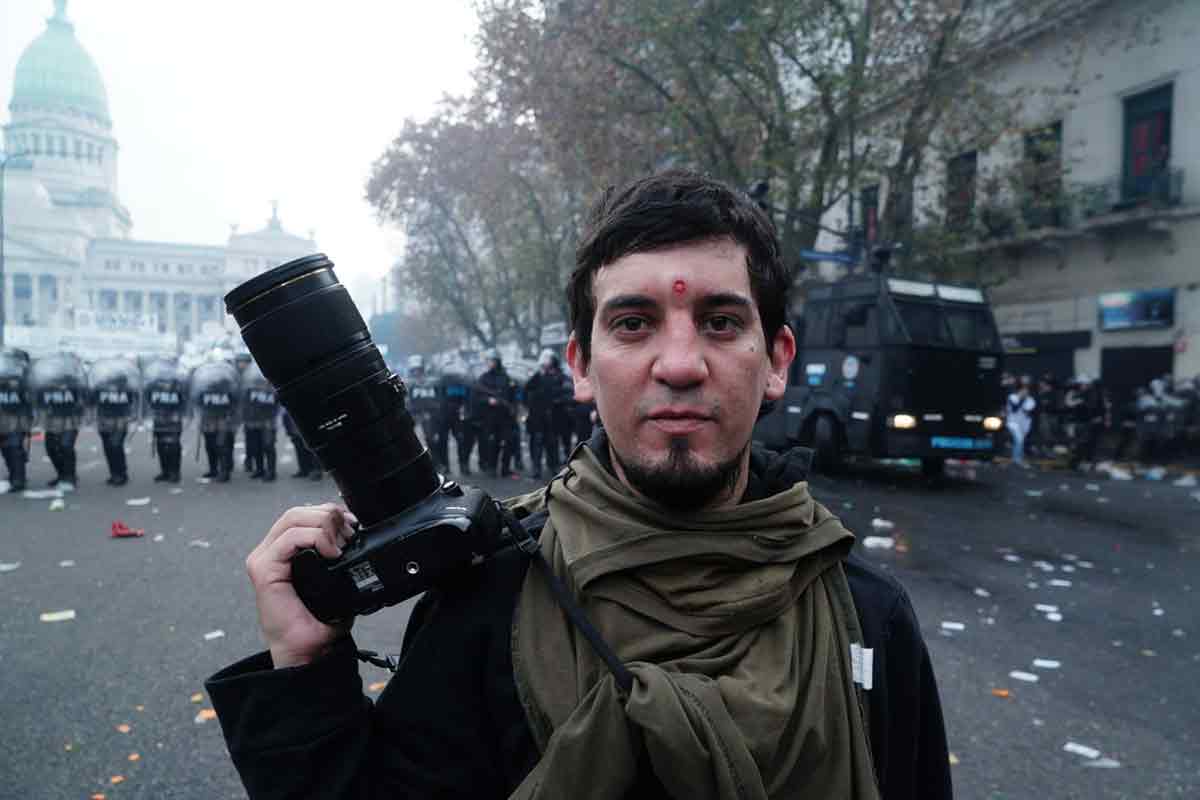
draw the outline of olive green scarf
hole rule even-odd
[[[528,571],[514,616],[513,655],[517,686],[542,757],[511,798],[624,798],[638,779],[639,763],[649,764],[670,797],[692,800],[791,798],[878,798],[866,732],[851,669],[849,644],[862,640],[841,564],[853,541],[852,535],[800,483],[771,497],[720,510],[679,515],[638,498],[605,469],[587,447],[581,447],[552,489],[513,500],[510,506],[524,512],[546,505],[550,514],[541,536],[541,552],[634,678],[633,690],[625,696],[604,664],[560,609],[538,569]]]

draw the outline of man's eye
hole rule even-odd
[[[638,317],[625,317],[616,321],[613,326],[618,332],[633,333],[640,332],[646,329],[647,324],[645,319]]]
[[[737,331],[742,327],[740,320],[730,316],[724,315],[715,315],[706,320],[707,327],[714,333],[728,333]]]

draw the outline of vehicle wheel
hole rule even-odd
[[[822,414],[817,418],[814,428],[815,465],[818,471],[824,474],[835,474],[841,465],[841,448],[837,425],[833,417],[827,414]]]
[[[945,459],[941,457],[925,457],[921,459],[921,465],[922,475],[927,478],[940,478],[944,476]]]

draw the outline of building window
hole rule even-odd
[[[1122,204],[1139,204],[1149,201],[1167,199],[1173,101],[1173,84],[1168,85],[1127,98],[1124,103],[1124,151],[1121,193]]]
[[[192,264],[180,263],[176,265],[177,267],[177,273],[181,275],[190,275],[194,273],[194,265]]]
[[[977,164],[977,151],[971,151],[955,157],[947,163],[946,211],[946,225],[950,230],[961,231],[970,225],[975,207]]]
[[[1064,223],[1064,205],[1062,193],[1062,122],[1058,121],[1049,125],[1024,133],[1024,157],[1022,182],[1025,192],[1022,210],[1028,228],[1061,227]]]
[[[154,269],[155,273],[162,274],[169,274],[169,264],[165,262],[159,262],[154,265]]]
[[[40,154],[41,148],[41,138],[39,134],[33,132],[32,137],[32,151],[35,155]]]
[[[107,312],[115,312],[117,309],[118,295],[116,290],[107,289],[103,289],[98,292],[99,306],[99,310]]]
[[[131,261],[131,272],[143,274],[146,272],[146,267],[145,262],[141,261]]]
[[[141,291],[131,291],[124,291],[123,303],[123,307],[126,312],[136,313],[140,314],[143,310],[143,296]]]
[[[104,262],[104,269],[107,271],[120,271],[120,263],[119,259],[106,259]]]
[[[83,156],[83,149],[82,142],[76,138],[74,141],[74,158],[77,160],[81,160]]]
[[[157,329],[159,333],[163,333],[167,332],[168,317],[167,308],[167,296],[165,292],[151,292],[149,295],[149,311],[157,317]]]

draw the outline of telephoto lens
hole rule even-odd
[[[293,583],[302,601],[319,620],[332,623],[398,603],[425,590],[452,573],[481,562],[508,544],[495,503],[485,493],[444,480],[437,472],[428,451],[419,440],[405,402],[406,386],[389,368],[371,339],[367,326],[325,254],[314,254],[283,264],[236,287],[225,298],[226,307],[239,326],[245,344],[323,468],[331,474],[348,509],[359,519],[360,530],[337,560],[324,559],[314,550],[305,550],[292,559]]]

